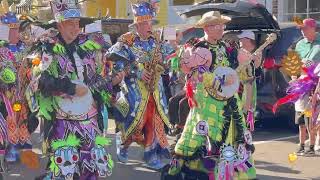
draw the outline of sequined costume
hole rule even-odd
[[[203,39],[194,39],[188,43],[182,51],[193,49],[190,57],[181,52],[180,64],[187,64],[191,71],[187,72],[187,95],[191,109],[183,131],[175,147],[174,151],[175,157],[172,162],[168,173],[175,176],[185,166],[189,169],[204,172],[209,175],[213,176],[217,179],[235,177],[247,179],[251,179],[255,178],[255,169],[252,163],[251,154],[251,149],[243,148],[244,146],[252,148],[251,142],[245,140],[245,134],[250,136],[250,132],[246,130],[246,126],[240,106],[240,102],[237,93],[231,98],[223,100],[215,98],[215,95],[219,89],[219,87],[223,82],[213,71],[219,67],[237,67],[237,62],[232,51],[227,53],[227,49],[223,42],[219,41],[215,45],[208,42]],[[225,157],[225,151],[231,151],[233,156],[229,159]],[[236,149],[244,149],[241,155]],[[244,159],[236,159],[243,154]],[[211,156],[211,158],[204,158],[207,156]],[[237,168],[237,172],[233,171]]]
[[[132,142],[136,142],[144,147],[144,157],[145,161],[156,166],[158,165],[162,155],[168,156],[169,152],[168,149],[169,145],[165,133],[165,126],[170,126],[167,115],[167,102],[162,82],[161,75],[165,71],[164,66],[165,57],[170,53],[165,45],[161,43],[158,34],[154,33],[145,39],[141,39],[138,35],[133,32],[128,32],[120,37],[118,42],[109,49],[108,57],[117,59],[114,70],[118,72],[126,70],[131,73],[125,77],[122,88],[127,87],[127,92],[120,91],[118,97],[124,97],[118,99],[115,105],[115,112],[116,120],[121,123],[122,135],[122,147],[118,149],[118,158],[122,161],[127,162],[127,150]],[[145,69],[150,72],[151,68],[154,70],[152,74],[154,80],[154,84],[146,84],[141,78],[142,73]],[[143,3],[133,6],[139,9],[150,8],[150,3]],[[137,14],[137,19],[140,19]]]
[[[139,76],[144,68],[143,63],[147,61],[152,61],[154,51],[156,47],[161,45],[152,34],[147,41],[142,41],[136,34],[128,33],[121,37],[119,42],[111,48],[112,52],[116,52],[115,48],[121,49],[123,50],[116,53],[127,53],[129,62],[124,63],[127,60],[119,61],[116,65],[118,71],[123,70],[124,64],[130,63],[138,61],[137,74],[133,74],[125,78],[125,84],[128,89],[128,93],[126,97],[129,108],[124,114],[121,114],[119,110],[116,110],[117,120],[121,121],[123,125],[123,138],[124,146],[128,147],[134,141],[145,146],[145,158],[150,159],[153,154],[160,150],[167,150],[168,144],[163,126],[169,126],[167,115],[167,104],[161,79],[160,75],[164,71],[155,73],[156,79],[155,88],[154,92],[149,92],[144,83]],[[130,39],[121,39],[129,36]],[[153,65],[162,68],[161,65]],[[168,52],[162,52],[164,55]]]
[[[33,48],[33,54],[41,59],[41,63],[33,68],[33,78],[30,85],[38,107],[38,116],[47,121],[47,128],[45,134],[45,140],[49,146],[50,158],[50,164],[49,168],[51,172],[46,176],[51,179],[64,178],[70,179],[75,175],[80,176],[80,179],[98,179],[98,177],[105,177],[110,175],[113,167],[113,162],[110,155],[105,151],[105,145],[109,145],[108,140],[103,137],[103,133],[105,130],[105,118],[104,113],[109,102],[111,87],[110,76],[105,76],[105,61],[103,61],[103,38],[98,40],[85,34],[79,34],[70,44],[66,42],[59,31],[52,31],[52,33],[45,35],[39,39]],[[63,16],[55,16],[58,22],[66,21],[72,18],[80,19],[80,9],[75,1],[63,2],[64,9],[60,9],[61,1],[51,1],[51,6],[55,15],[65,15]],[[77,88],[81,87],[86,90],[81,94],[77,94]]]
[[[13,67],[16,69],[16,82],[15,87],[10,89],[6,94],[7,100],[5,101],[6,107],[6,119],[8,138],[6,157],[6,162],[13,162],[19,159],[19,150],[31,150],[32,146],[31,147],[30,132],[28,129],[28,121],[30,113],[24,94],[27,82],[26,69],[25,59],[23,58],[27,51],[23,42],[19,40],[20,21],[17,16],[15,12],[11,12],[8,8],[3,7],[8,3],[4,1],[1,6],[5,11],[5,13],[1,15],[1,21],[3,34],[8,34],[4,40],[1,45],[3,50],[3,54],[7,50],[9,49]],[[8,56],[7,54],[2,56]]]
[[[6,148],[9,142],[7,141],[9,140],[8,135],[8,127],[7,120],[9,119],[13,119],[14,113],[12,105],[13,105],[12,101],[11,100],[10,92],[17,87],[17,73],[16,69],[14,65],[15,60],[14,56],[10,50],[2,44],[0,46],[0,63],[1,63],[0,67],[1,71],[0,82],[1,107],[0,120],[0,141],[1,146],[0,150],[1,164],[1,172],[3,172],[4,155],[6,154]]]

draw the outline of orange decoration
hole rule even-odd
[[[21,154],[21,160],[22,164],[26,165],[28,168],[33,169],[38,169],[40,168],[40,164],[38,155],[31,150],[25,150],[27,151],[22,151]]]
[[[27,16],[25,15],[21,15],[23,16],[20,16],[19,20],[26,20],[27,18]]]
[[[21,103],[17,102],[16,101],[13,105],[13,111],[16,112],[20,112],[22,108],[22,107]]]
[[[39,57],[37,57],[33,59],[32,62],[33,65],[38,66],[40,64],[41,60]]]

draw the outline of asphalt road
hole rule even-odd
[[[297,161],[293,164],[288,163],[288,154],[294,152],[297,148],[298,139],[297,134],[290,131],[284,126],[280,127],[265,127],[261,129],[257,129],[254,135],[254,142],[256,147],[256,151],[254,155],[255,163],[257,169],[258,179],[263,180],[306,180],[304,179],[320,180],[320,176],[319,163],[320,157],[298,157]],[[160,179],[160,173],[148,169],[144,167],[144,164],[141,158],[143,154],[142,149],[136,145],[133,145],[130,149],[130,155],[129,153],[130,160],[128,164],[122,164],[116,161],[115,150],[115,143],[113,140],[113,145],[107,149],[113,154],[114,161],[116,162],[112,177],[105,178],[109,180],[155,180]],[[16,164],[9,165],[10,170],[4,177],[5,180],[32,180],[44,172],[41,170],[32,170],[28,169],[22,165]],[[41,157],[41,166],[45,168],[46,162],[46,157]],[[41,154],[40,149],[34,148],[35,152]],[[110,121],[110,129],[113,129],[114,125]],[[39,135],[35,135],[34,140],[39,139]],[[114,138],[111,130],[109,135]],[[39,143],[35,145],[39,147]]]

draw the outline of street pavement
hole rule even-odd
[[[298,138],[297,133],[293,133],[284,126],[282,127],[265,127],[257,130],[254,134],[254,142],[256,147],[256,151],[254,154],[255,164],[257,168],[258,180],[304,180],[308,179],[316,180],[320,180],[320,176],[319,163],[320,157],[298,157],[297,161],[293,164],[288,163],[288,154],[294,152],[297,148]],[[109,180],[156,180],[160,179],[160,173],[146,168],[141,158],[143,154],[142,150],[138,145],[134,144],[131,147],[129,151],[130,152],[129,156],[130,160],[128,164],[122,164],[117,162],[115,153],[114,128],[114,124],[111,120],[109,124],[110,135],[113,139],[113,145],[107,149],[112,153],[115,163],[115,167],[112,176],[107,178]],[[9,164],[9,171],[4,178],[6,180],[32,180],[44,172],[43,170],[33,170],[27,169],[24,165],[14,164]],[[40,144],[36,142],[34,151],[38,153],[41,156]],[[45,167],[47,161],[46,157],[41,157],[41,163],[41,167]],[[39,134],[35,134],[33,140],[39,140]]]

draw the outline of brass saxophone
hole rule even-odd
[[[153,60],[144,62],[144,66],[145,70],[149,72],[151,75],[150,81],[147,84],[146,82],[146,87],[150,93],[153,93],[155,89],[155,88],[158,84],[157,83],[159,82],[161,74],[165,71],[165,70],[162,64],[161,45],[158,41],[153,53],[152,59]]]

